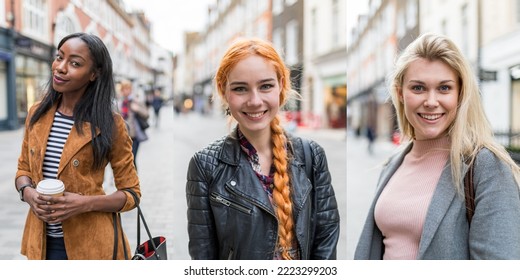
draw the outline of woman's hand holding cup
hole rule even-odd
[[[37,201],[38,207],[34,210],[36,215],[42,220],[49,223],[53,223],[58,222],[59,218],[57,215],[56,210],[57,206],[55,205],[56,201],[59,197],[63,196],[65,189],[63,182],[61,180],[53,179],[46,179],[39,182],[35,190],[39,193],[36,203]]]

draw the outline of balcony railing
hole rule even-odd
[[[494,135],[498,142],[502,144],[508,150],[512,157],[516,162],[520,164],[520,131],[514,131],[508,130],[510,131],[495,131]]]

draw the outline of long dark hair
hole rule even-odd
[[[115,87],[113,77],[112,61],[108,50],[102,40],[98,37],[94,35],[83,33],[74,33],[68,35],[61,40],[57,47],[58,51],[66,41],[72,38],[79,38],[88,46],[93,63],[93,67],[92,71],[96,72],[96,79],[87,85],[85,92],[73,110],[75,126],[79,133],[83,133],[82,127],[84,122],[90,122],[91,127],[93,154],[94,159],[93,164],[93,168],[104,168],[105,159],[107,159],[112,145],[114,124],[113,107],[115,96]],[[36,110],[30,121],[30,126],[37,122],[40,117],[61,99],[61,93],[54,90],[52,83],[52,74],[46,86],[45,94],[40,105]],[[96,136],[96,129],[100,130],[99,136]]]

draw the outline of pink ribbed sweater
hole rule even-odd
[[[442,172],[448,160],[450,143],[448,136],[439,139],[414,141],[412,149],[405,157],[401,165],[394,174],[382,192],[376,204],[374,215],[376,223],[384,237],[385,254],[382,259],[402,259],[407,260],[416,259],[417,253],[425,219],[430,202]]]

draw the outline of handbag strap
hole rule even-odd
[[[311,182],[314,187],[314,175],[312,171],[312,153],[309,141],[306,139],[301,138],[302,143],[303,147],[305,164],[305,169],[307,176]]]
[[[467,171],[464,178],[464,192],[465,196],[466,214],[469,225],[470,224],[474,213],[475,211],[475,192],[473,180],[474,166],[473,162],[471,162]]]
[[[119,212],[117,213],[113,212],[112,215],[113,219],[114,231],[114,241],[113,258],[111,259],[115,260],[117,259],[118,247],[118,221],[120,226],[121,225],[122,225],[121,221],[121,217]],[[123,239],[123,244],[124,258],[126,260],[128,259],[128,255],[127,251],[126,244]],[[123,236],[123,231],[121,226],[121,236]]]
[[[140,204],[140,200],[136,194],[132,189],[126,189],[122,190],[125,191],[131,194],[133,198],[136,205],[138,211],[137,212],[137,246],[141,245],[140,244]]]
[[[118,245],[118,228],[117,219],[117,215],[114,211],[114,213],[112,213],[113,220],[114,234],[114,241],[113,258],[111,259],[115,260],[117,259]]]
[[[153,248],[156,253],[157,257],[157,259],[161,259],[161,258],[158,252],[157,247],[154,241],[150,231],[143,214],[140,207],[140,201],[136,193],[131,189],[125,189],[122,191],[126,191],[130,193],[133,197],[137,207],[137,247],[139,247],[140,243],[140,220],[142,220],[144,226],[148,236]]]
[[[315,193],[315,178],[313,170],[313,163],[312,151],[309,140],[301,138],[303,147],[305,166],[305,170],[306,174],[312,185],[311,194],[310,193],[312,209],[317,210],[318,208],[318,204],[317,199]],[[317,214],[316,216],[317,211],[312,211],[313,215],[310,215],[310,225],[316,225]],[[311,230],[309,235],[313,237],[316,230],[315,226],[309,230]]]

